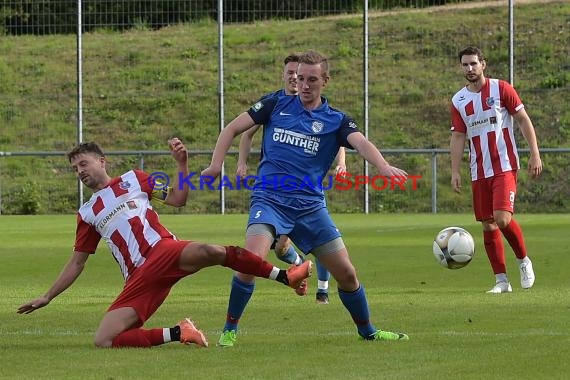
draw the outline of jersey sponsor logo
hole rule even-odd
[[[135,201],[134,200],[130,200],[126,202],[127,206],[129,209],[130,210],[136,209],[137,207],[137,205]]]
[[[489,120],[490,124],[497,124],[497,118],[495,116],[491,116]]]
[[[124,202],[118,205],[105,216],[104,216],[102,220],[98,223],[97,228],[100,231],[104,229],[105,227],[116,215],[125,211],[128,209],[126,202]]]
[[[299,133],[287,130],[280,128],[275,128],[272,137],[273,141],[281,143],[295,146],[303,148],[305,153],[308,153],[312,155],[316,155],[318,151],[320,142],[320,138],[313,136],[309,136]]]
[[[489,118],[485,118],[483,119],[475,120],[469,124],[469,127],[473,128],[480,127],[487,125],[492,122]],[[495,119],[495,124],[496,122],[496,117]]]
[[[251,107],[253,111],[257,112],[258,111],[263,107],[263,103],[262,102],[258,102],[256,103]]]
[[[123,190],[126,190],[130,188],[131,184],[127,181],[123,181],[119,183],[119,188]]]
[[[312,128],[313,132],[318,133],[319,133],[323,130],[324,126],[325,125],[321,122],[317,121],[313,121],[311,128]]]

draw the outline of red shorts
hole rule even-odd
[[[135,270],[127,280],[122,291],[109,308],[108,311],[124,307],[130,307],[134,308],[139,318],[138,323],[132,327],[141,327],[154,313],[167,297],[173,285],[182,278],[192,273],[179,269],[180,254],[191,241],[180,241],[168,239],[164,239],[158,243],[152,250],[144,264]]]
[[[472,182],[473,207],[475,216],[477,221],[481,221],[493,219],[493,210],[500,210],[514,212],[514,204],[516,192],[517,171],[511,171],[499,174],[492,177],[478,180]]]

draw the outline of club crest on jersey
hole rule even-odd
[[[354,129],[358,128],[357,127],[356,123],[352,121],[350,123],[349,121],[348,127]]]
[[[324,126],[322,122],[317,121],[313,121],[312,125],[312,129],[314,133],[319,133],[323,130]]]
[[[123,181],[119,183],[119,188],[123,190],[126,190],[130,188],[131,184],[127,181]]]
[[[263,103],[262,102],[258,102],[254,104],[251,108],[255,111],[257,112],[258,111],[263,107]]]
[[[495,103],[495,101],[493,97],[488,97],[486,100],[487,107],[488,105],[489,107],[494,105]]]

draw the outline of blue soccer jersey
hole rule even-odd
[[[261,97],[259,101],[262,101],[273,97],[288,96],[285,91],[285,89],[281,89],[276,91],[268,93]],[[294,95],[289,95],[292,96],[296,96]]]
[[[322,98],[323,105],[313,110],[305,110],[298,96],[273,96],[263,98],[251,107],[248,112],[256,124],[264,124],[262,147],[264,153],[259,166],[254,191],[265,191],[276,192],[283,196],[324,199],[323,181],[341,146],[352,149],[347,139],[348,134],[359,131],[354,120],[342,112],[330,107],[326,99]]]

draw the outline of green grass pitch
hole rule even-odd
[[[387,379],[566,379],[570,370],[570,295],[569,214],[519,215],[537,277],[534,288],[525,291],[520,288],[518,269],[512,252],[507,245],[507,265],[514,293],[498,295],[485,294],[494,281],[482,244],[480,226],[471,215],[375,215],[336,215],[334,219],[342,232],[360,279],[366,288],[373,322],[379,327],[407,332],[412,340],[408,342],[359,342],[353,324],[338,298],[335,281],[331,281],[331,305],[317,305],[314,300],[316,277],[310,280],[309,296],[301,298],[289,289],[275,282],[259,279],[255,293],[242,319],[237,345],[230,349],[218,349],[215,344],[224,321],[232,271],[222,267],[208,268],[180,282],[160,309],[147,323],[146,327],[167,327],[190,315],[209,338],[211,346],[205,350],[174,343],[148,349],[97,349],[92,345],[93,335],[104,312],[121,289],[123,278],[103,242],[75,284],[46,307],[28,315],[17,315],[16,310],[19,305],[46,292],[67,261],[74,240],[75,216],[0,216],[0,356],[0,379]],[[181,238],[226,244],[242,244],[246,215],[168,215],[162,217],[162,222]],[[476,240],[475,259],[464,269],[450,271],[438,265],[431,253],[432,240],[440,228],[457,225],[469,230]],[[271,253],[270,260],[280,264]]]

